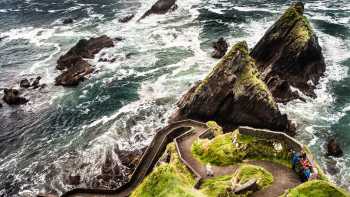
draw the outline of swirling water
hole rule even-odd
[[[0,43],[0,88],[16,87],[20,78],[40,75],[48,87],[39,91],[28,91],[24,94],[31,99],[29,104],[18,107],[3,106],[0,111],[0,196],[32,196],[39,191],[47,191],[59,194],[73,187],[64,183],[64,177],[71,173],[78,173],[82,175],[81,187],[89,187],[98,174],[104,158],[105,152],[117,146],[122,149],[133,149],[145,147],[151,140],[156,129],[166,124],[166,119],[173,110],[177,99],[196,81],[204,77],[216,61],[210,58],[210,43],[222,35],[232,44],[245,39],[252,48],[266,30],[290,4],[290,1],[274,0],[219,0],[194,0],[188,1],[178,0],[179,9],[166,15],[152,16],[137,24],[136,19],[156,1],[124,0],[65,0],[61,1],[43,0],[0,0],[0,37],[5,37]],[[334,172],[328,175],[336,182],[350,191],[350,80],[349,76],[350,58],[350,3],[346,0],[328,0],[322,1],[306,0],[306,14],[319,37],[327,63],[327,73],[317,88],[318,99],[308,99],[306,103],[295,101],[285,106],[281,105],[281,109],[298,122],[298,139],[309,145],[316,154],[318,160],[326,171],[331,166]],[[54,69],[56,60],[80,39],[103,34],[113,37],[123,37],[123,41],[117,43],[115,48],[105,49],[92,60],[98,71],[93,77],[75,88],[54,87],[53,80],[60,73]],[[324,144],[329,137],[336,137],[344,150],[345,156],[340,159],[328,159],[324,157]],[[131,13],[136,13],[136,18],[126,24],[119,23],[118,18]],[[96,61],[102,56],[112,56],[117,58],[116,63],[103,63]],[[64,17],[73,17],[76,22],[70,25],[60,25]],[[130,59],[125,56],[132,53]]]

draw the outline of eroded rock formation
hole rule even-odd
[[[283,15],[265,34],[252,51],[251,55],[256,61],[258,68],[262,74],[262,78],[266,82],[277,102],[287,102],[294,99],[301,98],[297,92],[292,90],[291,86],[297,88],[306,95],[312,97],[316,97],[314,90],[324,72],[326,67],[321,47],[319,46],[318,39],[316,35],[305,16],[303,16],[304,8],[303,4],[299,2],[292,5]]]
[[[203,121],[214,120],[223,125],[241,125],[250,126],[258,128],[267,128],[273,130],[290,131],[289,122],[286,115],[282,115],[272,95],[267,87],[260,77],[254,61],[249,55],[248,50],[248,45],[244,42],[240,42],[234,46],[214,68],[212,72],[202,81],[194,85],[181,99],[178,103],[179,110],[171,117],[171,121],[175,121],[189,118]]]
[[[152,14],[164,14],[171,10],[173,10],[177,9],[176,0],[158,0],[142,17],[137,21],[139,21]]]
[[[130,21],[130,20],[134,18],[135,14],[131,14],[127,15],[123,17],[118,20],[120,23],[126,23]]]
[[[92,38],[88,40],[84,39],[81,40],[72,48],[64,55],[58,59],[56,68],[59,70],[66,70],[55,79],[56,85],[70,86],[74,86],[78,85],[82,81],[83,81],[85,77],[94,71],[94,68],[85,60],[82,58],[94,58],[94,55],[101,51],[103,48],[110,47],[114,46],[113,40],[105,35],[96,38]]]

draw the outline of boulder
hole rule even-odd
[[[79,40],[79,42],[64,55],[59,58],[57,62],[57,67],[55,67],[59,70],[63,70],[75,65],[76,63],[81,61],[81,58],[94,58],[94,55],[101,51],[104,48],[109,47],[113,47],[114,45],[113,40],[107,36],[105,35],[95,38],[90,38],[89,40],[83,39]]]
[[[135,14],[129,14],[131,15],[127,15],[123,17],[118,20],[120,23],[125,23],[129,22],[133,17],[134,19]]]
[[[229,46],[227,42],[224,38],[220,37],[218,41],[213,43],[213,46],[214,50],[212,54],[212,57],[218,59],[222,58],[226,53],[228,49]]]
[[[158,0],[149,10],[145,12],[145,14],[137,21],[139,21],[152,14],[164,14],[168,12],[169,11],[177,9],[176,0]]]
[[[256,67],[255,61],[249,56],[247,42],[241,42],[234,45],[231,49],[215,67],[211,73],[202,81],[194,85],[180,100],[177,104],[178,110],[170,117],[170,122],[186,119],[193,119],[205,122],[213,120],[225,127],[234,126],[249,126],[257,128],[264,128],[272,130],[287,131],[292,132],[287,116],[281,113],[271,93],[264,82],[260,78],[260,74]]]
[[[14,89],[4,89],[4,96],[3,98],[4,102],[5,102],[10,105],[21,105],[26,103],[29,101],[25,98],[20,96],[20,94],[18,90]]]
[[[27,79],[22,79],[20,82],[20,87],[23,88],[27,89],[28,88],[31,86],[30,83],[31,82]]]
[[[33,82],[31,86],[35,89],[39,88],[40,86],[40,82],[41,78],[39,75]]]
[[[71,18],[66,18],[61,22],[64,24],[71,24],[75,21]]]
[[[297,88],[306,95],[310,97],[316,97],[314,90],[319,81],[320,77],[324,74],[326,66],[320,45],[316,35],[305,16],[303,16],[304,8],[303,3],[299,2],[293,4],[279,19],[273,26],[269,28],[263,37],[252,50],[250,54],[256,61],[259,70],[262,74],[263,80],[268,84],[269,88],[277,101],[287,102],[291,100],[300,98],[297,92],[292,92],[290,87]],[[278,82],[269,83],[274,80]]]
[[[70,185],[79,185],[81,182],[81,177],[78,173],[78,175],[69,175],[66,179],[66,183]]]
[[[343,152],[339,145],[336,141],[337,140],[333,138],[329,140],[327,146],[327,156],[341,157],[343,156]]]
[[[79,85],[80,82],[84,80],[87,75],[91,74],[94,70],[94,68],[87,62],[81,58],[80,59],[80,60],[76,62],[73,66],[71,66],[65,71],[55,79],[55,85],[70,86],[75,86]]]

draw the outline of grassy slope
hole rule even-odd
[[[203,184],[201,190],[204,193],[209,197],[226,196],[240,196],[238,195],[232,195],[232,193],[226,191],[231,187],[231,180],[233,177],[237,177],[240,182],[238,183],[243,184],[252,179],[256,179],[260,189],[266,188],[267,187],[272,184],[273,180],[271,173],[260,167],[252,165],[247,165],[245,164],[240,166],[236,173],[232,176],[227,175],[227,176],[216,177],[211,179],[206,180]],[[246,195],[240,195],[242,196],[246,196],[249,194],[244,194]]]
[[[290,167],[290,159],[288,154],[286,151],[278,152],[274,149],[273,145],[264,141],[259,140],[253,137],[244,135],[240,135],[238,141],[241,147],[237,148],[232,144],[232,133],[228,133],[226,134],[217,136],[217,137],[211,140],[203,139],[205,140],[200,139],[195,142],[192,146],[192,152],[194,156],[204,163],[210,163],[216,165],[223,166],[230,165],[242,162],[242,160],[246,159],[261,160],[268,160],[276,162]]]
[[[195,197],[202,196],[193,187],[195,181],[191,173],[187,169],[185,165],[180,161],[175,149],[175,145],[173,143],[168,145],[167,150],[171,155],[171,161],[167,164],[162,164],[155,169],[137,188],[132,194],[131,197],[163,197],[167,196],[178,197]]]
[[[281,196],[282,197],[350,197],[350,194],[348,193],[344,190],[333,185],[326,181],[318,180],[313,180],[315,181],[310,181],[300,185],[299,186],[288,191],[288,192]]]

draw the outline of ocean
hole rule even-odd
[[[177,0],[178,9],[165,15],[152,15],[139,22],[135,22],[156,0],[121,0],[0,0],[0,49],[0,89],[17,87],[21,78],[33,78],[40,75],[48,86],[41,90],[28,90],[23,93],[30,101],[27,105],[15,107],[4,106],[0,111],[0,196],[32,196],[41,191],[60,194],[75,187],[65,184],[65,177],[70,174],[80,174],[82,182],[78,187],[93,187],[94,180],[99,173],[107,151],[115,149],[131,150],[143,148],[149,144],[157,129],[165,125],[170,114],[174,111],[177,100],[195,82],[204,78],[217,61],[211,58],[211,43],[221,37],[225,37],[231,45],[239,41],[246,40],[251,48],[256,44],[266,31],[292,2],[284,0]],[[280,109],[298,123],[297,139],[310,146],[320,164],[334,182],[350,191],[350,78],[349,74],[350,62],[350,0],[310,0],[305,2],[305,14],[309,19],[319,38],[327,64],[326,74],[321,80],[316,91],[318,97],[314,99],[308,98],[306,102],[294,101],[286,105],[280,104]],[[122,41],[116,43],[115,47],[102,50],[90,63],[96,66],[97,73],[74,89],[54,86],[54,79],[60,73],[55,68],[57,59],[71,48],[79,39],[93,37],[107,34],[111,38],[122,37]],[[330,137],[335,137],[345,152],[344,157],[338,159],[325,157],[325,144]],[[137,14],[129,23],[119,23],[118,19],[129,14]],[[116,57],[115,63],[99,62],[100,57]],[[62,20],[68,17],[75,19],[73,24],[63,25]],[[112,155],[117,161],[119,156]]]

